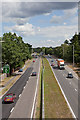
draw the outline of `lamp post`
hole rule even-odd
[[[74,44],[73,46],[73,68],[74,66]]]
[[[64,45],[63,47],[63,60],[64,58]]]

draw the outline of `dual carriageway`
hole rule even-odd
[[[34,64],[33,61],[28,69],[27,67],[27,69],[24,73],[17,81],[9,90],[2,98],[3,100],[5,96],[8,93],[15,93],[17,97],[14,102],[15,103],[9,104],[2,104],[2,118],[32,118],[34,113],[35,102],[37,93],[39,79],[40,71],[40,59],[42,59],[38,57],[38,59],[37,57]],[[53,72],[55,75],[55,76],[59,83],[62,89],[63,90],[66,97],[69,105],[70,105],[70,109],[72,112],[74,117],[78,118],[79,116],[78,117],[78,112],[80,107],[78,103],[78,98],[79,92],[78,83],[79,79],[74,76],[74,78],[72,79],[67,78],[68,71],[69,71],[68,69],[62,70],[60,70],[56,67],[55,68],[51,67]],[[50,66],[51,64],[51,59],[53,59],[53,62],[55,65],[56,66],[56,60],[53,58],[46,57],[49,62]],[[37,72],[37,76],[32,77],[31,74],[33,71]]]

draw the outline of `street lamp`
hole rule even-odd
[[[73,68],[74,66],[74,44],[73,46]]]
[[[64,45],[63,47],[63,60],[64,58]]]

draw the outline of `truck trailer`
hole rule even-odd
[[[64,60],[62,59],[57,59],[57,65],[59,69],[65,69],[64,66]]]

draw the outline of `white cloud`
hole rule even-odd
[[[18,32],[20,35],[27,36],[35,35],[35,29],[33,25],[28,23],[24,24],[26,25],[16,25],[11,27],[7,27],[5,26],[4,28],[7,32],[7,30],[13,32]]]
[[[71,25],[72,24],[75,24],[73,23],[77,24],[78,20],[77,21],[78,17],[78,7],[75,8],[66,10],[63,10],[63,13],[65,14],[58,16],[54,15],[54,17],[53,15],[50,21],[51,23],[58,24],[62,24],[66,25],[66,21],[69,21]]]
[[[54,43],[56,41],[51,40],[47,40],[47,42],[49,42],[52,43],[50,42]]]
[[[63,16],[58,16],[54,15],[53,17],[52,15],[52,18],[50,22],[53,23],[57,24],[61,24],[63,20],[62,17]]]
[[[78,8],[78,3],[77,6],[75,8],[71,9],[64,10],[64,14],[66,17],[67,18],[74,16],[77,12]]]
[[[16,23],[16,25],[8,27],[9,26],[5,26],[4,29],[5,30],[8,32],[9,31],[19,33],[19,35],[20,35],[26,39],[26,36],[31,37],[34,42],[34,37],[39,39],[37,39],[37,44],[40,45],[48,46],[55,45],[55,46],[61,43],[62,41],[63,40],[68,39],[78,30],[77,25],[73,25],[67,26],[68,25],[64,20],[63,18],[66,17],[64,18],[69,19],[70,15],[72,15],[74,16],[74,20],[73,18],[72,21],[72,23],[76,23],[77,17],[75,17],[76,10],[76,8],[74,8],[76,3],[70,4],[68,2],[67,6],[66,3],[62,5],[63,4],[55,3],[56,4],[48,3],[30,3],[24,3],[18,2],[20,3],[15,2],[11,3],[12,2],[8,3],[6,2],[5,4],[3,1],[3,21],[7,22],[11,22]],[[57,22],[61,23],[62,21],[63,25],[64,26],[54,26],[42,27],[44,28],[33,26],[33,25],[28,23],[31,18],[31,17],[41,15],[50,15],[53,10],[57,10],[55,9],[64,10],[64,15],[63,17],[61,16],[56,16],[56,15],[52,17],[52,22],[59,23]],[[40,43],[40,39],[42,39],[41,40],[45,39],[45,41],[43,45],[43,40],[41,45]],[[67,9],[65,10],[63,9]],[[72,14],[71,13],[72,10]],[[41,38],[39,38],[40,36]],[[35,45],[36,47],[36,44]]]
[[[51,14],[52,13],[46,13],[43,15],[47,16]]]
[[[68,24],[64,22],[63,24],[65,25]]]
[[[64,39],[68,39],[73,36],[75,32],[78,32],[78,26],[74,25],[66,26],[62,25],[64,26],[56,26],[58,27],[54,26],[50,26],[42,28],[34,26],[31,24],[28,23],[24,25],[15,25],[11,27],[5,27],[7,26],[4,27],[5,31],[8,31],[20,33],[18,34],[24,37],[29,36],[36,36],[34,37],[38,36],[36,37],[41,36],[43,38],[47,38],[47,42],[52,42],[56,41],[56,42],[61,39],[66,40]]]
[[[55,38],[53,39],[58,40],[56,38],[60,39],[59,38],[67,39],[71,37],[71,35],[72,37],[74,33],[77,32],[78,32],[78,26],[74,25],[70,26],[56,26],[58,27],[54,26],[49,27],[41,28],[41,31],[36,33],[36,34],[41,35],[42,35],[47,38]]]
[[[51,42],[53,40],[47,40],[47,42]]]
[[[78,16],[74,17],[73,20],[72,18],[70,22],[74,25],[75,23],[78,27]]]
[[[47,3],[41,2],[21,2],[23,3],[19,2],[14,2],[16,1],[12,2],[2,2],[2,12],[3,20],[7,19],[5,20],[12,18],[13,20],[16,19],[20,18],[24,19],[32,17],[38,15],[44,14],[48,15],[54,10],[60,9],[58,10],[64,9],[62,10],[67,9],[71,9],[76,7],[77,3],[73,3],[72,1],[72,3],[68,3],[67,1],[67,3],[63,2],[64,3],[52,2],[45,2]]]

